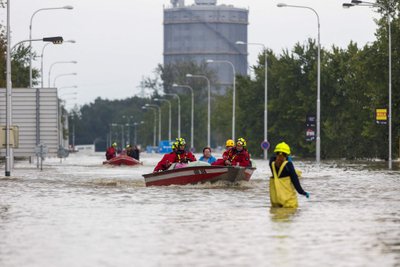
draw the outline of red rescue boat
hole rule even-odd
[[[213,166],[209,165],[205,166],[189,166],[176,169],[171,169],[164,171],[155,173],[145,174],[142,176],[144,177],[146,186],[156,186],[179,185],[193,184],[209,182],[226,181],[230,182],[249,181],[256,168],[251,167],[247,168],[242,167],[220,166]]]
[[[126,165],[131,166],[135,165],[142,164],[141,162],[133,158],[126,155],[119,155],[109,160],[105,161],[103,161],[103,164],[118,165]]]

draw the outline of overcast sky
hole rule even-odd
[[[163,8],[171,5],[170,1],[163,0],[11,0],[11,15],[12,45],[29,37],[29,23],[32,15],[37,9],[73,5],[74,10],[54,10],[37,12],[33,20],[33,38],[60,35],[66,40],[76,40],[76,44],[51,45],[47,46],[44,55],[44,78],[46,87],[49,67],[53,62],[77,60],[79,64],[55,64],[51,73],[52,81],[57,75],[77,72],[77,76],[58,77],[56,86],[61,87],[77,85],[77,89],[67,88],[60,91],[59,95],[67,101],[69,107],[76,103],[80,105],[92,102],[96,98],[120,99],[133,96],[140,93],[139,86],[143,76],[151,76],[158,63],[162,63],[163,43]],[[361,45],[373,41],[376,27],[373,19],[379,17],[372,8],[364,7],[356,7],[349,9],[342,9],[342,0],[218,0],[218,4],[227,4],[249,9],[248,41],[262,43],[278,53],[287,48],[291,49],[296,42],[304,43],[309,37],[317,39],[317,23],[315,14],[308,10],[295,8],[279,8],[275,5],[282,2],[294,5],[304,5],[314,8],[320,16],[321,28],[321,45],[326,48],[334,45],[344,47],[352,40]],[[256,46],[250,46],[248,59],[250,65],[255,64],[260,48]],[[41,54],[43,43],[37,42],[32,45],[37,54]],[[1,9],[1,24],[6,25],[6,11]],[[34,67],[40,69],[40,59],[34,61]],[[76,100],[69,94],[78,91]],[[195,0],[186,0],[187,5],[192,4]]]

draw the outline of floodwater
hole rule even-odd
[[[324,162],[319,169],[310,162],[295,161],[295,166],[303,171],[302,186],[312,194],[309,200],[299,195],[299,209],[271,209],[269,201],[268,176],[270,172],[265,162],[257,160],[257,169],[251,181],[236,185],[212,184],[160,187],[145,187],[142,174],[151,172],[160,155],[141,155],[145,165],[136,167],[112,167],[102,166],[103,154],[81,155],[77,153],[60,163],[59,159],[47,159],[44,163],[44,171],[38,171],[35,164],[17,162],[10,178],[0,178],[0,266],[191,266],[400,266],[400,174],[397,161],[395,171],[388,171],[384,162],[344,163]]]

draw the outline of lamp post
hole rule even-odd
[[[388,136],[389,140],[388,155],[388,168],[392,170],[392,75],[391,44],[391,23],[390,12],[389,8],[381,4],[364,1],[352,0],[351,3],[344,3],[341,5],[345,8],[349,8],[355,6],[359,6],[378,7],[386,11],[387,13],[388,35],[388,92],[388,103],[389,107],[388,114],[388,132],[389,130]]]
[[[78,88],[78,86],[76,85],[72,86],[66,86],[60,87],[59,86],[58,91],[60,91],[64,89],[74,88]]]
[[[131,116],[123,115],[122,118],[127,119],[127,123],[126,126],[128,127],[127,136],[127,143],[129,144],[131,143],[130,140],[131,142],[130,137],[130,127],[133,125],[130,123],[130,119],[133,119],[133,116]]]
[[[39,9],[35,11],[32,15],[30,20],[29,31],[29,39],[32,39],[32,25],[33,19],[36,14],[41,11],[49,10],[53,10],[62,9],[72,10],[74,8],[71,6],[64,6],[64,7],[46,8]],[[30,53],[30,59],[29,70],[29,74],[30,88],[32,88],[33,87],[32,82],[32,53]],[[32,48],[32,45],[30,41],[29,47]],[[43,81],[42,83],[42,88],[43,86]]]
[[[169,93],[167,94],[167,93],[163,95],[166,95],[176,97],[178,101],[178,138],[182,137],[181,136],[181,111],[180,98],[178,94]]]
[[[139,123],[136,122],[132,125],[134,125],[134,144],[137,145],[137,129],[136,127],[141,124],[144,124],[144,121],[142,121]]]
[[[64,74],[60,74],[56,76],[53,82],[53,87],[56,87],[56,82],[58,78],[66,76],[75,76],[78,74],[76,73],[68,73]]]
[[[11,57],[10,53],[11,53],[10,20],[10,0],[8,0],[7,3],[7,12],[6,10],[7,16],[6,35],[7,40],[6,49],[7,53],[6,58],[6,153],[5,176],[11,176],[11,157],[12,151],[10,148],[10,128],[12,116],[11,115],[11,96],[12,92],[11,79]]]
[[[236,100],[236,72],[233,63],[227,60],[215,60],[209,59],[205,61],[207,62],[205,63],[224,63],[228,64],[232,67],[233,73],[233,99],[232,116],[232,139],[235,140],[235,118]]]
[[[156,127],[157,122],[156,124],[157,118],[156,109],[145,106],[142,106],[142,109],[148,109],[153,110],[154,114],[154,123],[153,138],[153,147],[157,146],[156,145],[156,129],[157,125]]]
[[[173,87],[175,87],[186,88],[190,90],[191,94],[191,147],[193,150],[194,146],[194,92],[192,87],[188,85],[183,85],[175,84],[174,82]]]
[[[145,106],[147,107],[154,108],[158,110],[159,117],[158,121],[159,125],[158,128],[159,126],[159,136],[158,134],[159,140],[159,145],[161,142],[161,131],[162,133],[161,124],[161,110],[160,106],[153,104],[146,104]]]
[[[24,40],[19,42],[12,47],[10,43],[11,42],[10,33],[10,1],[7,2],[7,24],[6,29],[7,39],[6,52],[7,50],[6,63],[6,152],[5,159],[6,157],[5,172],[5,176],[11,176],[12,155],[12,151],[10,145],[10,132],[12,120],[12,110],[11,105],[12,97],[11,66],[11,54],[12,50],[16,48],[20,44],[26,42],[38,41],[58,43],[63,41],[63,38],[59,36],[55,37],[47,37],[40,39],[34,39]],[[38,126],[36,129],[36,140],[38,143]],[[36,94],[38,97],[38,92]],[[38,113],[38,108],[36,113]]]
[[[44,85],[44,77],[43,68],[44,70],[43,65],[43,60],[45,48],[51,43],[47,43],[43,46],[41,56],[40,55],[41,60],[41,86],[43,89]],[[77,41],[73,40],[66,40],[68,41],[64,41],[64,43],[74,43]]]
[[[207,128],[207,146],[210,147],[211,145],[211,131],[210,127],[211,121],[211,90],[210,81],[207,76],[201,75],[196,75],[188,73],[186,76],[188,78],[201,78],[206,79],[208,87],[208,109]]]
[[[267,107],[268,99],[268,78],[267,80],[268,74],[268,67],[267,54],[267,50],[265,45],[260,43],[246,43],[242,41],[237,41],[236,44],[239,45],[255,45],[262,46],[264,51],[264,62],[265,68],[264,66],[265,71],[264,84],[264,141],[268,141],[268,111]],[[264,149],[264,160],[268,160],[268,153],[267,149]]]
[[[169,122],[168,135],[168,139],[169,141],[173,140],[171,138],[171,102],[168,100],[166,99],[156,98],[153,100],[159,102],[163,101],[167,102],[169,106]]]
[[[284,3],[280,3],[276,5],[279,7],[286,7],[301,8],[311,10],[315,14],[317,18],[318,32],[318,52],[317,73],[317,120],[316,124],[317,128],[316,147],[316,161],[319,166],[320,162],[320,145],[321,141],[320,132],[320,60],[320,49],[321,45],[320,44],[320,21],[319,16],[316,10],[310,7],[306,6],[288,5]]]
[[[48,87],[50,87],[51,75],[51,71],[54,65],[59,64],[69,64],[67,63],[73,64],[77,64],[77,61],[59,61],[52,63],[50,66],[48,74]]]

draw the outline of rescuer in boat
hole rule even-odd
[[[117,150],[116,152],[117,143],[114,142],[106,151],[106,159],[109,160],[117,156],[116,155]]]
[[[228,139],[226,142],[226,149],[223,154],[222,157],[222,159],[218,159],[212,163],[212,165],[225,166],[225,161],[229,159],[232,151],[231,151],[234,146],[234,141],[232,139]]]
[[[233,140],[227,140],[227,149],[224,153],[222,159],[219,159],[211,165],[229,166],[233,166],[250,167],[251,165],[250,156],[247,150],[247,143],[245,139],[243,138],[238,138],[237,142],[235,147],[228,148],[228,144],[233,143]]]
[[[270,179],[270,200],[273,207],[296,208],[298,207],[298,203],[296,191],[300,194],[306,196],[308,199],[310,194],[302,189],[299,179],[293,164],[291,161],[288,161],[288,157],[291,153],[290,148],[285,142],[281,142],[276,146],[274,151],[276,154],[270,158],[269,164],[273,175]]]
[[[157,172],[166,170],[170,167],[172,163],[186,163],[196,161],[195,157],[191,152],[185,151],[186,142],[185,139],[181,138],[177,138],[173,145],[172,146],[173,151],[168,154],[165,154],[164,156],[159,163],[158,163],[153,172]]]

